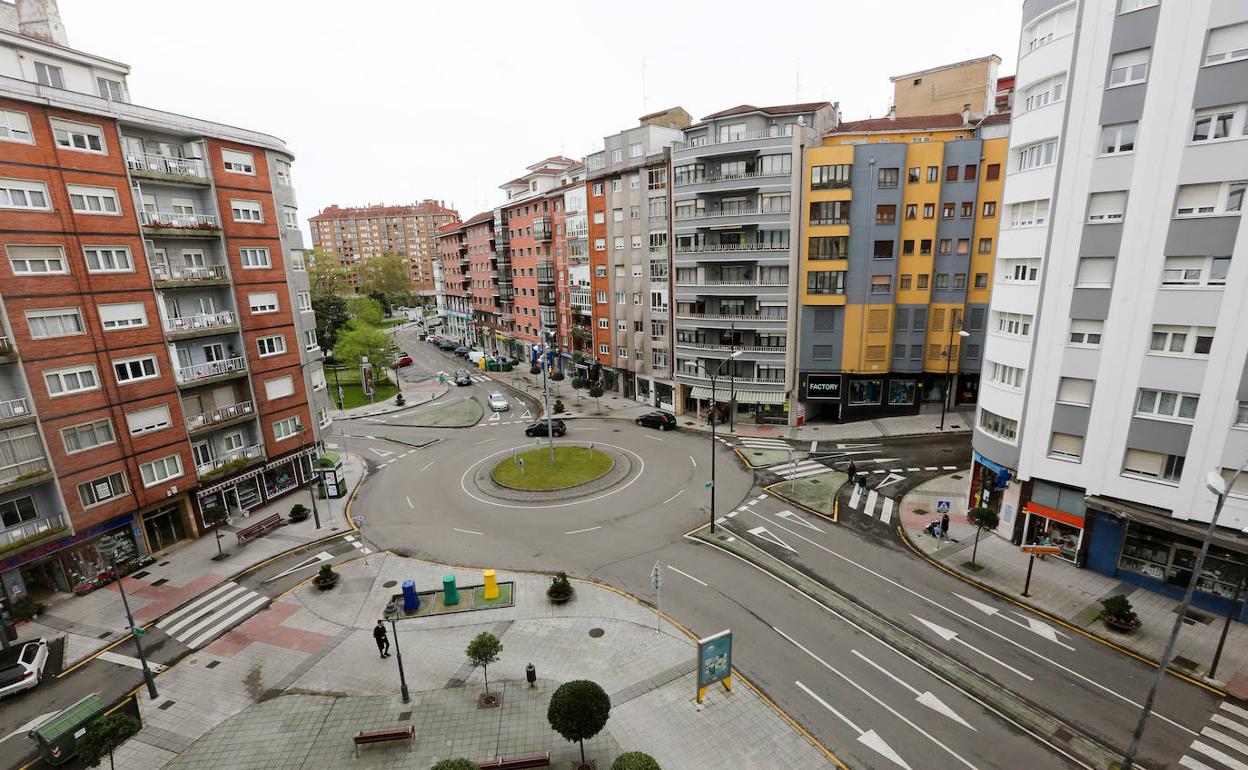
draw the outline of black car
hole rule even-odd
[[[441,339],[438,343],[439,348],[444,351],[451,351],[455,350],[459,346],[453,341],[445,339]]]
[[[457,386],[467,386],[472,384],[471,378],[468,372],[463,370],[456,370],[454,377],[454,381]]]
[[[464,346],[459,346],[454,349],[454,351],[458,357],[466,358],[471,351],[471,348]]]
[[[638,416],[635,421],[638,426],[654,427],[662,431],[671,430],[677,428],[677,420],[673,414],[661,411],[655,411]]]
[[[535,437],[539,436],[544,437],[548,435],[547,430],[547,420],[542,420],[533,423],[526,427],[525,431],[525,435],[531,437]],[[563,437],[567,431],[565,422],[560,419],[553,419],[550,427],[555,437]]]

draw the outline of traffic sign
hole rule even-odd
[[[937,500],[936,508],[936,512],[942,514],[949,513],[951,510],[951,501],[947,500]]]
[[[132,632],[134,636],[139,637],[143,637],[147,635],[147,631],[143,628],[139,627],[132,627]]]
[[[356,515],[352,517],[353,521],[356,525],[358,527],[362,526],[364,522],[364,517],[361,515]]]
[[[713,485],[713,481],[709,481],[704,484],[704,488],[709,489],[711,489]]]
[[[1037,545],[1024,545],[1019,548],[1022,552],[1034,555],[1060,555],[1063,550],[1059,547],[1055,546]]]
[[[656,561],[653,566],[650,578],[652,587],[656,590],[658,590],[662,583],[662,575],[660,562]]]

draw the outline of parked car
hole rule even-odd
[[[457,370],[454,375],[454,381],[457,386],[467,386],[472,384],[472,379],[468,372],[464,370]]]
[[[506,397],[502,392],[494,391],[489,394],[488,403],[491,410],[497,412],[506,411],[510,409],[509,403]]]
[[[426,337],[426,341],[434,345],[438,345],[442,340],[442,336],[434,334],[430,334]]]
[[[457,346],[454,350],[457,356],[464,358],[468,356],[471,351],[471,348],[464,346]]]
[[[398,368],[412,365],[413,361],[412,357],[403,351],[396,356],[393,366]]]
[[[541,420],[528,425],[525,430],[525,435],[531,437],[539,436],[544,437],[548,435],[547,430],[548,426],[546,420]],[[567,431],[565,422],[560,419],[555,419],[551,421],[550,429],[555,437],[561,437],[565,435]]]
[[[34,687],[41,681],[48,656],[47,641],[42,637],[14,647],[0,653],[0,698]]]
[[[444,351],[453,351],[459,346],[454,341],[446,339],[441,339],[438,344],[439,348]]]
[[[653,411],[637,417],[635,421],[638,426],[652,427],[664,431],[675,429],[677,426],[677,420],[673,414],[662,411]]]

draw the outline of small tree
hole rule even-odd
[[[225,507],[219,506],[213,506],[203,511],[204,520],[215,531],[213,532],[218,548],[218,560],[225,558],[221,545],[221,535],[219,529],[226,521],[228,517],[228,511]]]
[[[114,712],[93,720],[88,725],[85,735],[77,740],[76,749],[80,760],[88,767],[98,767],[105,755],[109,758],[110,768],[114,768],[113,755],[115,750],[140,731],[141,723],[131,715],[120,712]]]
[[[577,398],[577,402],[579,405],[581,396],[580,391],[585,388],[587,384],[584,378],[580,377],[574,377],[571,382],[572,387],[576,393]]]
[[[611,706],[608,694],[595,682],[588,680],[574,680],[561,685],[554,693],[548,706],[548,721],[552,728],[567,740],[580,742],[581,766],[586,765],[583,741],[598,734],[607,723]]]
[[[994,529],[999,525],[998,513],[990,508],[984,507],[977,507],[967,511],[967,518],[976,528],[975,539],[972,556],[971,565],[975,565],[978,542],[982,531]]]
[[[604,393],[603,388],[595,383],[589,390],[589,395],[596,400],[596,409],[597,413],[601,413],[600,401],[599,400]]]
[[[453,758],[444,760],[438,762],[432,766],[431,770],[479,770],[479,765],[471,760],[464,758]]]
[[[655,759],[646,753],[633,751],[624,753],[618,756],[611,766],[611,770],[661,770],[660,766]]]
[[[481,632],[469,644],[466,650],[466,654],[473,667],[482,667],[485,680],[485,695],[489,698],[488,683],[488,665],[497,662],[503,648],[499,639],[489,632]]]

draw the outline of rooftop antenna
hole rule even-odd
[[[794,103],[800,103],[800,56],[795,59],[795,92]]]
[[[649,114],[648,104],[647,81],[647,60],[652,57],[644,56],[641,59],[641,83],[643,103],[643,114]]]

